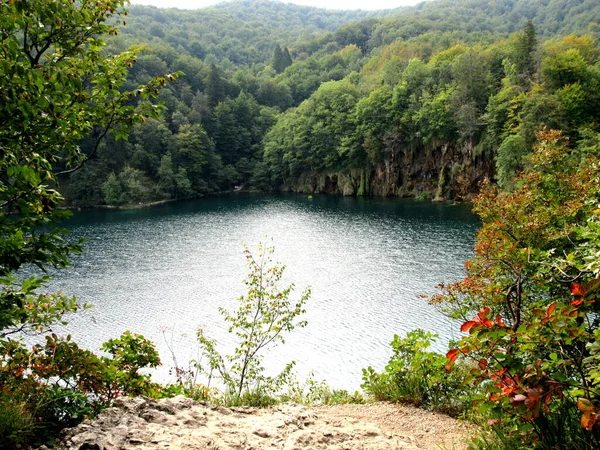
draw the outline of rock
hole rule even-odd
[[[266,428],[259,428],[254,431],[253,434],[263,438],[269,438],[273,437],[277,435],[277,431],[272,429]]]
[[[100,446],[97,444],[86,444],[88,443],[84,444],[78,449],[81,450],[102,450]]]
[[[276,449],[366,449],[378,450],[401,449],[414,450],[422,448],[433,449],[443,446],[456,449],[463,448],[453,440],[446,440],[449,426],[454,430],[460,428],[460,437],[465,434],[464,425],[453,422],[449,425],[438,426],[439,417],[429,417],[425,420],[414,413],[404,413],[409,409],[403,408],[401,415],[396,406],[376,405],[343,405],[327,408],[309,408],[293,404],[283,404],[269,409],[243,408],[229,408],[208,406],[183,397],[169,399],[153,400],[147,399],[122,399],[115,403],[115,407],[106,409],[94,420],[85,422],[74,428],[63,433],[61,445],[68,450],[143,450],[160,449],[179,450],[196,449],[243,450]],[[407,433],[398,428],[395,433],[390,432],[390,424],[404,425],[408,422],[414,433]]]

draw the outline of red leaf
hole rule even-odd
[[[597,415],[590,411],[586,411],[582,416],[581,419],[581,424],[583,428],[590,431],[597,421],[598,418]]]
[[[578,306],[584,303],[584,300],[582,299],[578,299],[576,300],[572,300],[570,303],[575,306]]]
[[[570,287],[570,291],[572,295],[577,296],[585,296],[586,292],[586,290],[583,285],[582,285],[578,283],[572,283]]]
[[[503,321],[501,316],[499,315],[497,315],[495,320],[497,325],[501,327],[505,327],[506,326]]]
[[[464,323],[461,327],[461,332],[466,332],[470,330],[477,322],[473,320],[472,320]]]
[[[446,356],[449,360],[449,365],[453,364],[454,362],[457,358],[460,352],[459,349],[455,348],[456,349],[452,349],[447,352]]]
[[[551,303],[553,304],[550,304],[547,310],[546,315],[549,316],[552,314],[556,307],[556,303]]]
[[[479,360],[478,364],[481,369],[484,370],[487,368],[488,364],[488,363],[487,359],[483,358]]]
[[[487,327],[491,327],[493,326],[493,322],[492,321],[488,319],[485,319],[481,321],[482,325],[486,326]]]
[[[478,316],[480,320],[482,320],[486,319],[489,314],[491,310],[489,307],[486,307],[479,311]]]

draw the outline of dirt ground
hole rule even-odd
[[[154,400],[142,398],[121,399],[92,421],[86,421],[63,434],[63,444],[67,449],[88,450],[165,449],[233,449],[248,450],[271,449],[294,450],[308,449],[367,450],[408,449],[443,449],[457,450],[466,448],[465,440],[474,429],[472,425],[460,422],[446,416],[421,410],[408,406],[386,403],[308,407],[289,403],[266,409],[217,407],[203,404],[184,397],[176,397],[172,399]]]

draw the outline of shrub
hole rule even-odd
[[[600,288],[600,209],[600,158],[592,150],[580,155],[570,151],[559,131],[538,132],[539,141],[511,192],[500,192],[493,186],[485,185],[475,203],[475,210],[481,216],[483,225],[478,233],[474,258],[466,264],[467,279],[442,287],[441,294],[432,299],[444,306],[452,316],[463,319],[462,332],[467,333],[447,355],[451,364],[458,359],[472,361],[473,366],[465,382],[476,383],[483,391],[477,402],[482,413],[487,415],[494,437],[476,444],[485,447],[491,442],[499,448],[600,449],[600,370],[600,303],[596,302]]]
[[[149,380],[149,376],[139,374],[138,370],[144,367],[154,367],[160,363],[154,346],[141,336],[126,332],[118,339],[109,341],[102,346],[112,354],[113,358],[99,357],[87,350],[82,349],[68,337],[63,339],[53,334],[47,336],[45,345],[35,345],[29,351],[22,342],[13,340],[0,341],[0,402],[13,403],[0,418],[0,426],[5,427],[3,439],[9,439],[13,428],[23,430],[18,433],[26,441],[30,428],[29,419],[35,418],[35,430],[43,430],[42,434],[50,438],[63,428],[74,426],[85,418],[93,416],[120,395],[151,395],[157,387]],[[16,438],[10,438],[16,443]]]
[[[294,379],[290,381],[286,387],[287,391],[280,396],[280,401],[288,401],[308,405],[323,405],[346,404],[350,403],[355,404],[361,404],[365,402],[363,395],[357,391],[352,394],[345,390],[333,389],[324,381],[316,380],[313,373],[310,373],[306,380],[302,384]]]
[[[425,407],[455,415],[465,412],[469,406],[471,397],[474,393],[463,381],[463,373],[449,371],[446,367],[447,360],[443,355],[427,350],[439,336],[418,329],[408,333],[403,339],[396,335],[391,343],[393,353],[383,373],[379,374],[371,366],[363,370],[363,382],[361,386],[367,394],[379,401],[385,400],[411,403],[420,407]]]
[[[0,448],[10,450],[18,448],[28,443],[34,437],[36,428],[35,420],[27,409],[25,403],[16,402],[7,395],[0,394]]]

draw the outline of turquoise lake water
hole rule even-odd
[[[72,268],[56,272],[52,287],[77,296],[81,301],[93,304],[93,308],[71,316],[69,325],[57,331],[73,334],[73,339],[96,351],[103,342],[127,330],[142,334],[157,343],[164,365],[154,373],[156,379],[163,382],[174,381],[169,374],[174,354],[180,366],[197,357],[196,330],[201,327],[218,341],[223,351],[232,350],[234,343],[218,311],[218,307],[235,308],[235,299],[244,292],[245,265],[242,242],[255,249],[259,241],[271,240],[276,248],[275,259],[287,266],[286,280],[296,284],[296,296],[306,286],[312,286],[312,296],[306,306],[308,326],[288,336],[285,345],[276,347],[264,358],[268,371],[274,373],[290,360],[295,360],[300,379],[312,371],[317,379],[324,379],[335,388],[357,389],[361,381],[361,368],[369,365],[382,370],[390,355],[389,344],[393,336],[419,327],[441,335],[438,350],[443,350],[447,340],[459,337],[458,327],[417,296],[432,293],[438,283],[458,280],[464,276],[464,262],[470,258],[479,222],[464,205],[433,204],[405,199],[328,197],[324,196],[240,194],[214,197],[132,211],[80,211],[66,223],[73,237],[86,239],[83,253],[74,257]]]

